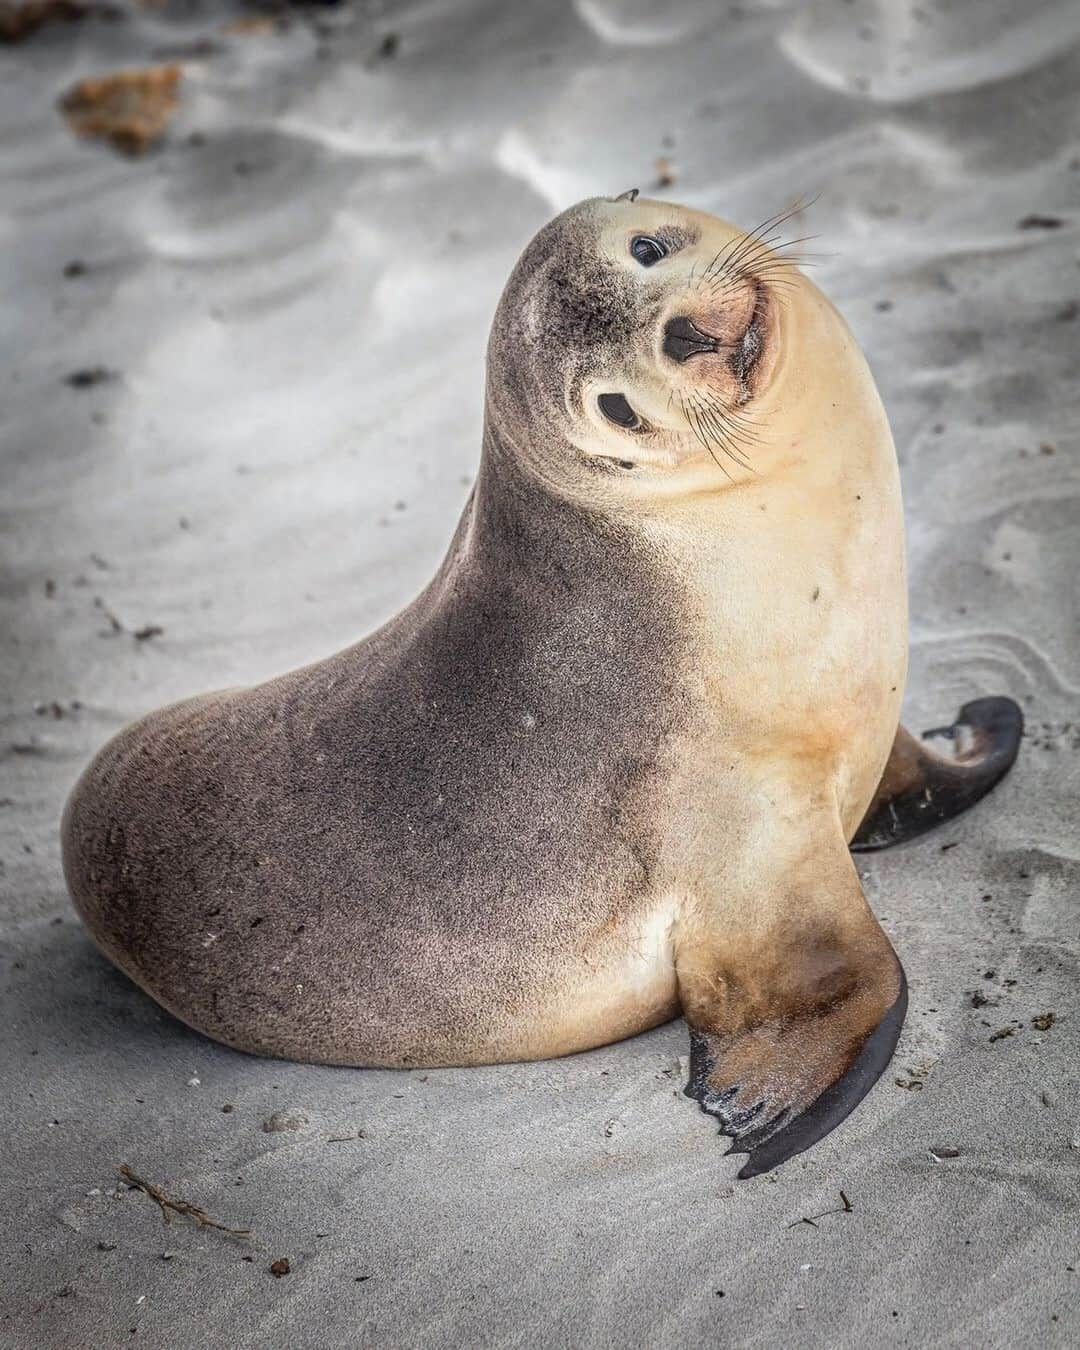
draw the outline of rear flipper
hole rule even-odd
[[[768,851],[752,895],[728,897],[716,907],[697,905],[681,930],[675,955],[680,994],[691,1037],[690,1077],[685,1092],[721,1122],[721,1132],[733,1137],[730,1151],[750,1154],[738,1177],[757,1176],[811,1146],[838,1125],[860,1102],[889,1063],[908,1008],[904,970],[867,904],[837,821],[826,834],[802,839],[801,857],[779,857],[790,835]]]
[[[909,840],[962,813],[988,793],[1008,771],[1016,759],[1023,730],[1023,715],[1018,705],[1008,697],[987,697],[963,705],[953,725],[924,732],[924,740],[946,738],[954,743],[955,758],[940,755],[899,727],[881,783],[866,815],[849,847],[854,851],[872,851]]]

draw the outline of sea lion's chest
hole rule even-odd
[[[784,781],[797,793],[835,792],[853,830],[875,787],[898,721],[907,665],[907,600],[900,498],[893,476],[883,473],[880,484],[871,478],[838,500],[835,492],[792,495],[763,484],[708,514],[694,531],[680,521],[679,536],[691,540],[681,556],[673,547],[674,566],[685,581],[691,656],[686,673],[686,695],[694,710],[676,756],[681,798],[695,794],[714,804],[723,799],[729,816],[764,783]]]

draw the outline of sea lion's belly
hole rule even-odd
[[[434,747],[420,766],[378,761],[365,741],[347,741],[348,707],[333,718],[333,735],[311,735],[290,720],[288,701],[247,693],[208,696],[153,715],[108,745],[73,794],[65,826],[65,862],[74,899],[98,944],[130,976],[184,1022],[238,1049],[289,1058],[358,1065],[426,1065],[492,1062],[564,1054],[631,1035],[673,1016],[678,1009],[671,939],[676,904],[655,882],[656,824],[639,801],[649,763],[624,752],[606,761],[592,746],[591,775],[571,750],[524,769],[503,746],[485,776],[480,765],[453,782]]]
[[[202,1015],[174,1005],[181,1018],[238,1048],[284,1057],[363,1066],[431,1066],[492,1063],[556,1057],[626,1038],[671,1019],[679,1009],[672,945],[673,904],[659,899],[650,907],[639,902],[616,930],[602,935],[560,927],[542,944],[516,944],[512,931],[495,932],[478,917],[471,926],[461,914],[452,934],[417,931],[402,943],[380,926],[379,916],[354,907],[345,944],[339,923],[312,935],[307,947],[286,943],[241,975],[206,983]],[[168,1007],[171,1000],[154,990]]]
[[[675,1017],[680,1009],[672,942],[680,904],[672,895],[659,895],[605,935],[587,934],[577,950],[564,953],[547,986],[538,988],[533,1006],[507,1027],[503,1038],[486,1046],[476,1062],[548,1058],[581,1051],[636,1035]]]

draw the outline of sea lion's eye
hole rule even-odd
[[[638,235],[633,238],[630,245],[630,250],[633,257],[644,267],[650,267],[668,255],[668,249],[662,242],[651,236]]]
[[[641,420],[623,395],[615,393],[607,393],[599,396],[598,403],[601,411],[608,420],[625,429],[635,429],[641,426]]]

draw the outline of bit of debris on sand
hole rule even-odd
[[[178,63],[119,72],[78,82],[60,100],[60,109],[74,132],[81,137],[105,139],[119,152],[132,156],[142,155],[161,137],[179,105],[178,87],[182,69]]]
[[[0,3],[0,43],[14,44],[23,41],[43,26],[57,22],[71,23],[94,16],[112,20],[124,18],[123,11],[112,4],[89,4],[79,0],[23,0],[23,3]]]
[[[121,1177],[134,1189],[140,1190],[157,1203],[162,1213],[164,1224],[169,1225],[172,1212],[192,1219],[199,1228],[209,1227],[234,1236],[249,1237],[251,1230],[231,1227],[209,1215],[199,1207],[185,1200],[170,1197],[158,1186],[141,1178],[126,1164],[122,1164],[118,1170]]]

